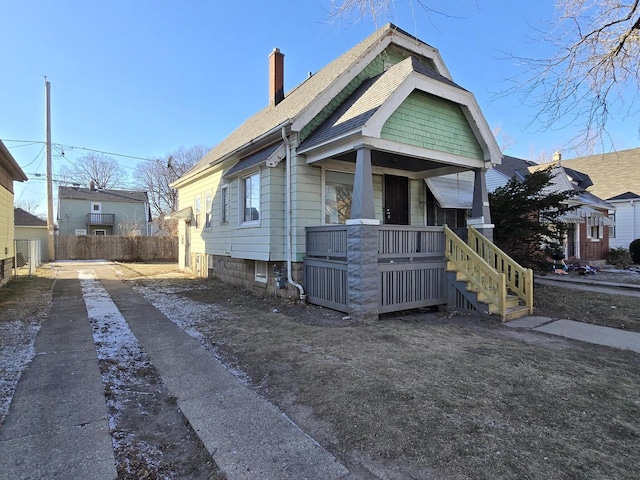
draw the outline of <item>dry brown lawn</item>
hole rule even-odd
[[[280,408],[302,428],[348,467],[355,479],[637,479],[640,467],[640,355],[507,327],[495,321],[460,314],[423,312],[389,315],[369,324],[352,323],[336,312],[312,306],[290,303],[271,296],[262,297],[216,281],[185,277],[171,265],[120,264],[122,275],[157,292],[168,291],[177,302],[211,305],[211,314],[194,325],[206,343],[215,348],[225,363],[247,375],[249,385]],[[544,295],[543,308],[580,320],[575,311],[595,313],[593,318],[633,325],[637,318],[633,305],[606,310],[604,300],[572,291],[561,296]]]
[[[177,299],[212,305],[212,317],[194,326],[215,349],[227,364],[247,374],[251,386],[277,405],[303,429],[339,458],[358,478],[537,479],[635,479],[640,468],[640,355],[572,341],[534,332],[510,329],[496,322],[460,314],[414,313],[387,316],[368,325],[354,323],[327,309],[287,303],[272,296],[262,297],[212,280],[188,279],[181,281],[142,279],[137,281],[158,291],[169,285]]]

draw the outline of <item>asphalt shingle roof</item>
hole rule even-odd
[[[588,174],[594,186],[589,187],[589,191],[601,198],[611,198],[629,192],[640,194],[640,148],[620,151],[571,159],[562,160],[562,165]]]
[[[210,165],[217,163],[224,157],[284,123],[293,120],[299,115],[343,74],[368,52],[372,50],[387,36],[397,34],[396,32],[405,33],[393,24],[387,24],[307,79],[291,91],[286,94],[284,99],[274,107],[268,106],[251,117],[215,147],[189,171],[182,177],[187,178]],[[445,78],[433,71],[436,76]]]
[[[15,226],[29,226],[46,227],[48,222],[18,207],[14,209],[14,222]]]
[[[92,201],[130,202],[137,203],[145,203],[148,201],[146,192],[141,191],[123,190],[92,190],[88,188],[65,187],[61,186],[59,189],[59,199],[87,200]]]

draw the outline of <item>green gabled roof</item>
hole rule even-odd
[[[212,165],[216,164],[243,147],[249,146],[257,139],[285,124],[291,123],[297,119],[339,79],[344,76],[355,76],[367,65],[358,65],[359,61],[370,52],[374,51],[387,36],[401,36],[424,48],[434,49],[403,31],[394,25],[389,23],[375,32],[364,40],[333,61],[286,94],[284,99],[274,107],[268,106],[251,117],[215,147],[176,183],[192,176]],[[434,71],[435,75],[446,78]]]
[[[391,67],[385,72],[362,83],[351,96],[330,115],[328,119],[307,138],[300,146],[304,149],[320,143],[363,126],[407,78],[413,73],[417,73],[458,88],[463,89],[452,81],[419,62],[416,58],[411,56]]]

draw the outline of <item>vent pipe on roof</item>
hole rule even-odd
[[[269,101],[271,107],[275,106],[284,99],[284,54],[282,54],[278,48],[275,48],[269,56]]]

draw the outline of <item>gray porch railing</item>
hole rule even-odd
[[[88,213],[86,220],[87,225],[115,225],[115,214],[92,213]]]
[[[371,226],[378,231],[378,249],[377,254],[378,270],[379,314],[446,303],[445,282],[444,231],[443,227],[418,227],[390,225]],[[309,302],[344,312],[349,312],[348,272],[349,274],[347,239],[349,227],[344,225],[330,225],[319,227],[306,227],[306,240],[307,250],[304,262],[305,288]]]

